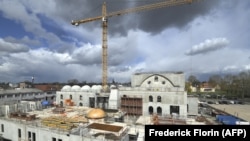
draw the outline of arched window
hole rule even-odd
[[[149,98],[149,102],[153,102],[153,96],[150,95]]]
[[[154,79],[155,82],[158,82],[158,76],[155,76]]]
[[[149,114],[152,115],[154,111],[153,112],[153,107],[151,105],[148,109]]]
[[[79,103],[79,106],[83,106],[83,104],[81,103]]]
[[[162,115],[162,108],[161,107],[157,107],[157,113],[158,115]]]
[[[63,99],[63,95],[61,93],[60,98]]]
[[[157,102],[161,102],[161,96],[157,96]]]
[[[82,95],[81,96],[80,94],[79,99],[82,100]]]
[[[70,99],[72,100],[72,95],[70,95]]]
[[[63,107],[63,101],[60,102],[60,107]]]

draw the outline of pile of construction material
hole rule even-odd
[[[36,115],[35,114],[31,115],[27,113],[17,112],[12,112],[14,113],[10,113],[9,117],[12,118],[14,118],[28,121],[35,120],[36,119]]]
[[[75,104],[73,100],[69,99],[65,99],[65,102],[64,102],[66,106],[75,106]]]
[[[74,128],[78,127],[80,123],[86,123],[87,121],[87,119],[85,117],[81,116],[68,117],[62,116],[52,116],[50,117],[49,117],[42,119],[41,124],[42,122],[42,125],[52,128],[56,128],[64,130],[72,130],[70,129]]]
[[[57,107],[55,108],[51,111],[55,114],[63,114],[65,112],[65,108]]]
[[[154,125],[186,125],[186,123],[185,119],[177,118],[173,116],[172,117],[164,116],[159,116],[155,114],[155,115],[152,116],[151,121],[153,124]]]

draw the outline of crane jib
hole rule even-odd
[[[166,7],[181,5],[186,4],[192,4],[193,2],[197,2],[201,0],[168,0],[164,1],[146,5],[132,8],[114,12],[107,13],[106,8],[106,4],[104,1],[102,8],[102,16],[99,16],[85,19],[73,21],[72,20],[71,24],[77,26],[80,24],[94,21],[98,20],[102,20],[102,26],[103,30],[102,35],[102,44],[103,48],[102,55],[102,83],[103,91],[106,92],[107,92],[107,69],[107,27],[107,19],[114,16],[118,16],[131,13],[143,11],[156,9]]]

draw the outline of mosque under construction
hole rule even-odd
[[[183,72],[165,72],[163,73],[137,73],[131,76],[131,86],[127,87],[119,85],[113,85],[109,86],[110,91],[103,93],[101,90],[101,86],[97,85],[90,86],[86,85],[81,87],[77,85],[72,86],[68,85],[63,86],[61,90],[56,92],[56,97],[52,105],[44,100],[25,100],[14,103],[2,105],[0,113],[1,134],[0,139],[15,141],[43,141],[47,140],[58,141],[83,140],[92,140],[96,141],[101,140],[141,141],[144,140],[144,125],[163,124],[206,124],[206,120],[196,120],[198,115],[198,99],[194,98],[188,97],[185,88],[185,77]]]

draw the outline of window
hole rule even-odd
[[[155,82],[158,82],[158,76],[155,76],[154,79]]]
[[[52,137],[52,141],[56,141],[56,138],[54,137]],[[62,141],[62,139],[58,139],[57,141]]]
[[[157,96],[157,102],[161,102],[161,96]]]
[[[83,104],[81,103],[79,103],[79,106],[83,106]]]
[[[79,99],[82,100],[82,95],[80,95]]]
[[[151,84],[151,81],[148,81],[148,84]]]
[[[61,107],[63,107],[63,101],[61,101],[60,104]]]
[[[31,133],[32,132],[28,131],[28,139],[31,139]]]
[[[36,141],[36,135],[33,131],[32,136],[32,141]]]
[[[63,99],[63,95],[61,95],[60,98]]]
[[[212,91],[212,89],[210,88],[205,88],[204,91]]]
[[[153,102],[153,98],[150,94],[149,98],[149,102]]]
[[[94,108],[95,106],[95,98],[89,97],[89,107]]]
[[[70,95],[70,99],[72,100],[72,95]]]
[[[153,112],[153,107],[151,105],[148,109],[150,115],[152,115],[154,111]]]
[[[177,113],[175,114],[179,114],[179,106],[170,106],[170,114]]]
[[[21,129],[18,129],[18,138],[21,138]]]
[[[4,132],[4,124],[1,124],[1,132]]]
[[[162,81],[163,86],[165,83],[165,81]]]
[[[158,115],[162,115],[162,108],[161,107],[157,107],[157,113]]]
[[[7,98],[12,98],[14,96],[12,95],[7,95]]]

